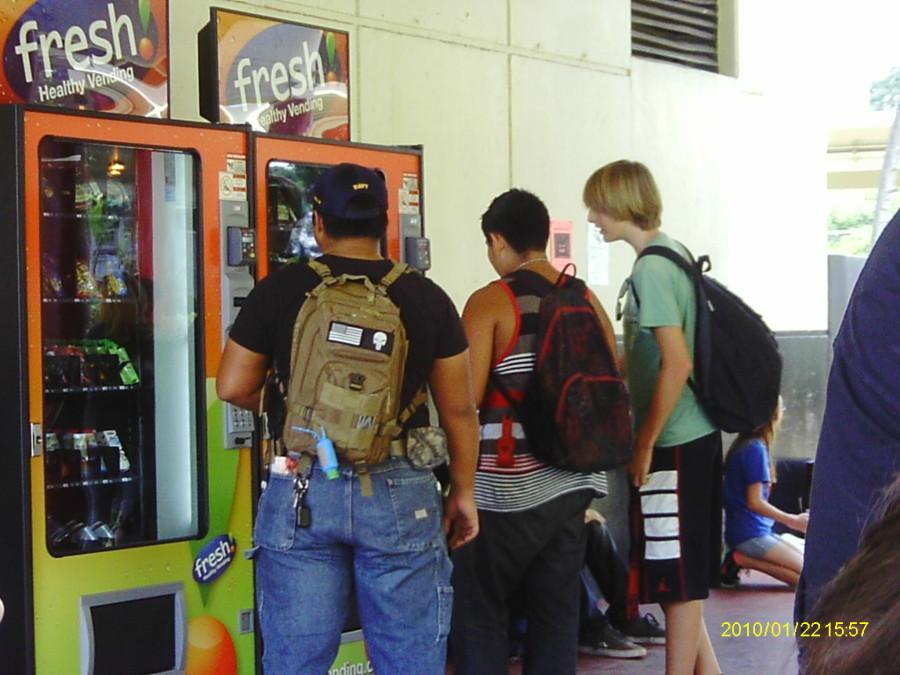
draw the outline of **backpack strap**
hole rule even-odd
[[[573,280],[577,279],[577,268],[574,262],[570,262],[565,265],[556,281],[555,286],[559,287],[567,285]],[[571,267],[571,273],[569,271]]]
[[[268,419],[268,412],[267,407],[268,403],[267,396],[270,380],[274,376],[271,370],[267,375],[262,387],[260,394],[258,412],[258,427],[260,447],[259,460],[260,458],[259,475],[264,475],[265,470],[271,463],[275,455],[275,445],[276,441],[270,433]]]
[[[494,371],[492,367],[489,371],[489,380],[495,388],[507,401],[515,413],[517,419],[521,422],[524,418],[524,414],[520,402],[516,401],[509,390],[498,375]]]
[[[382,277],[378,284],[386,290],[392,284],[404,274],[411,271],[410,267],[404,263],[394,262],[390,271]]]
[[[307,262],[308,266],[321,277],[323,281],[333,278],[333,274],[329,266],[316,259],[312,259]]]
[[[681,245],[687,253],[689,260],[687,260],[676,251],[666,246],[654,245],[646,248],[639,254],[638,259],[648,255],[657,255],[665,258],[671,261],[687,273],[690,278],[696,283],[699,281],[700,265],[696,262],[688,249]],[[708,256],[703,256],[703,259],[708,265],[709,261]]]
[[[411,418],[418,408],[426,403],[428,399],[428,393],[426,387],[423,385],[416,394],[408,405],[397,415],[397,422],[401,427]]]
[[[550,293],[558,286],[559,280],[555,283],[549,280],[542,275],[532,270],[522,269],[492,283],[496,283],[506,286],[512,294],[518,296],[517,289],[537,296],[541,298]],[[561,280],[564,275],[560,275]]]
[[[689,261],[677,252],[669,247],[656,245],[647,247],[639,254],[638,259],[647,255],[656,255],[668,259],[685,272],[691,280],[694,287],[698,317],[695,321],[699,321],[700,308],[708,303],[702,282],[702,273],[711,269],[711,263],[707,255],[702,256],[699,260],[695,261],[692,254],[686,246],[678,242],[687,253]],[[700,393],[695,380],[696,374],[692,373],[687,382],[695,394],[699,397]],[[639,306],[640,302],[635,286],[629,278],[628,282],[636,301]]]
[[[387,438],[390,438],[390,456],[406,456],[406,440],[399,437],[406,423],[410,420],[419,407],[427,403],[428,397],[427,387],[423,385],[415,395],[412,400],[398,415],[395,421],[385,425],[385,429],[391,431]]]

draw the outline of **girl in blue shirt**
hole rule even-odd
[[[771,505],[768,500],[771,483],[775,480],[773,468],[769,456],[769,449],[773,444],[781,423],[782,403],[780,398],[774,416],[766,426],[751,434],[742,434],[733,443],[726,458],[724,483],[725,539],[729,549],[722,569],[723,585],[736,585],[738,568],[746,568],[759,570],[795,587],[803,566],[803,551],[788,540],[774,533],[772,528],[776,521],[793,530],[806,532],[808,513],[789,514]]]

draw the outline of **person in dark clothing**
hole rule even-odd
[[[629,584],[629,571],[619,552],[615,541],[602,514],[589,508],[585,514],[587,537],[585,556],[585,566],[582,572],[583,585],[579,626],[579,652],[615,658],[640,658],[647,654],[641,644],[665,644],[665,631],[650,612],[640,617],[637,595],[631,591]],[[592,579],[608,604],[605,612],[599,610],[590,590]]]
[[[267,673],[322,673],[331,668],[354,592],[370,658],[377,672],[431,675],[444,669],[452,596],[448,547],[457,547],[470,541],[479,533],[473,491],[478,423],[471,391],[467,344],[455,307],[441,288],[417,273],[399,273],[393,262],[382,258],[379,247],[387,225],[387,190],[383,174],[357,165],[343,163],[324,172],[315,185],[314,231],[324,255],[314,263],[288,264],[259,283],[244,302],[227,341],[217,377],[219,398],[255,411],[270,367],[283,382],[290,383],[292,337],[296,318],[308,295],[322,280],[316,270],[325,265],[335,280],[345,274],[366,277],[373,286],[394,275],[385,292],[399,311],[409,347],[398,391],[390,391],[404,410],[428,382],[449,444],[450,493],[443,506],[432,470],[414,466],[403,452],[392,454],[396,442],[403,448],[410,428],[428,426],[427,409],[421,405],[400,429],[391,456],[376,463],[341,463],[329,477],[317,469],[301,473],[305,455],[278,455],[269,465],[254,530],[257,602],[264,644],[263,664]],[[347,347],[343,364],[359,365],[373,359],[364,349],[365,329],[332,321],[316,349],[335,342]],[[341,429],[357,413],[340,409],[323,423]],[[365,379],[350,371],[349,387],[364,388]],[[382,349],[375,331],[368,331],[375,349]],[[372,425],[362,418],[353,428],[364,429]]]
[[[855,285],[833,347],[833,359],[827,390],[826,406],[815,459],[804,562],[795,600],[795,620],[806,621],[822,590],[857,551],[862,530],[872,518],[881,493],[900,468],[900,305],[900,215],[899,211],[888,224],[876,242]]]

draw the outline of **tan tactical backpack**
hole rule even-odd
[[[316,435],[324,429],[342,459],[351,463],[379,464],[391,454],[391,444],[401,433],[403,425],[427,398],[424,387],[406,409],[398,413],[408,347],[408,342],[399,309],[386,293],[390,285],[410,269],[398,262],[376,285],[366,276],[345,274],[335,277],[328,266],[317,260],[308,263],[323,281],[308,294],[296,318],[293,333],[289,379],[286,396],[286,416],[282,439],[285,450],[315,454]]]

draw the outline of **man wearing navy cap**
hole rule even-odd
[[[409,342],[399,407],[406,408],[425,383],[429,384],[449,445],[451,490],[441,512],[440,493],[431,470],[413,467],[404,457],[392,457],[359,473],[356,465],[341,464],[339,480],[328,480],[321,471],[311,471],[305,501],[311,508],[311,518],[301,525],[290,490],[274,487],[277,461],[287,459],[277,456],[270,465],[268,486],[261,497],[254,534],[257,581],[257,601],[264,644],[265,673],[326,673],[334,662],[353,592],[374,671],[381,673],[443,673],[452,602],[447,541],[454,548],[475,538],[479,528],[473,494],[474,472],[478,442],[478,425],[471,389],[467,343],[457,311],[444,291],[420,274],[405,273],[388,287],[388,296],[397,307]],[[246,299],[227,340],[218,375],[217,392],[222,400],[256,411],[270,367],[282,382],[289,382],[293,324],[308,294],[322,279],[307,262],[285,266],[260,282]],[[382,257],[380,245],[387,227],[388,192],[382,172],[353,164],[341,164],[326,170],[313,187],[314,233],[323,254],[317,261],[327,266],[333,275],[361,275],[377,284],[392,270],[395,263]],[[428,425],[427,409],[421,406],[404,425],[404,430]]]

